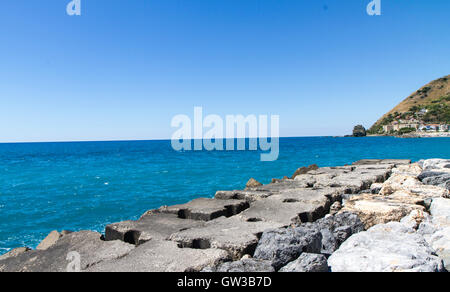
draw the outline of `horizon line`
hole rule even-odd
[[[95,140],[72,140],[50,141],[20,141],[4,142],[0,142],[0,144],[28,144],[51,143],[78,143],[101,142],[135,142],[158,141],[170,141],[173,139],[159,138],[153,139],[117,139]],[[283,136],[278,138],[304,138],[325,137],[333,137],[340,138],[345,136],[343,135],[318,135],[316,136]],[[246,137],[244,138],[233,138],[236,139],[259,139],[259,137],[253,138]],[[190,140],[201,140],[199,139],[187,139]],[[228,138],[217,138],[220,139],[230,139]],[[262,137],[265,138],[271,138],[269,137]],[[206,139],[201,139],[204,140]]]

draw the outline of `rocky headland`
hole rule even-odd
[[[434,159],[412,163],[408,160],[363,160],[344,166],[319,168],[315,165],[298,169],[293,176],[274,180],[266,186],[251,178],[244,190],[218,191],[213,198],[200,198],[182,205],[166,206],[146,212],[139,220],[114,223],[107,226],[104,235],[90,231],[71,232],[67,231],[50,233],[34,251],[28,248],[18,248],[0,257],[0,271],[42,272],[46,271],[59,272],[67,271],[71,253],[76,252],[80,257],[80,271],[93,272],[145,271],[154,272],[270,272],[413,271],[439,272],[450,270],[450,160]]]

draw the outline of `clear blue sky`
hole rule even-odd
[[[64,9],[70,0],[2,0],[0,8],[0,141],[45,141],[147,139],[169,138],[174,131],[169,124],[175,114],[192,114],[194,106],[203,106],[206,114],[280,114],[281,136],[339,135],[349,133],[357,122],[368,126],[412,92],[431,80],[450,74],[450,0],[382,0],[383,16],[368,17],[365,7],[371,0],[134,0],[82,0],[82,17],[68,17]]]

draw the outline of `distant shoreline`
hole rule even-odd
[[[388,137],[407,138],[449,138],[450,136],[450,132],[442,132],[432,133],[412,132],[414,133],[410,133],[402,135],[382,135],[378,134],[374,135],[367,135],[367,137]]]

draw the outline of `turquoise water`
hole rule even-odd
[[[424,158],[450,158],[450,138],[416,139],[401,139],[390,137],[354,138],[313,137],[307,138],[283,138],[280,142],[280,158],[274,162],[260,162],[259,153],[251,151],[213,152],[174,152],[169,141],[92,142],[74,143],[52,143],[0,144],[0,254],[19,246],[35,247],[51,230],[95,230],[102,233],[106,224],[123,220],[136,219],[148,209],[185,202],[198,197],[212,197],[217,190],[242,189],[249,178],[253,177],[267,184],[271,179],[290,175],[299,167],[315,163],[321,166],[344,165],[363,158],[404,158],[416,160]]]

